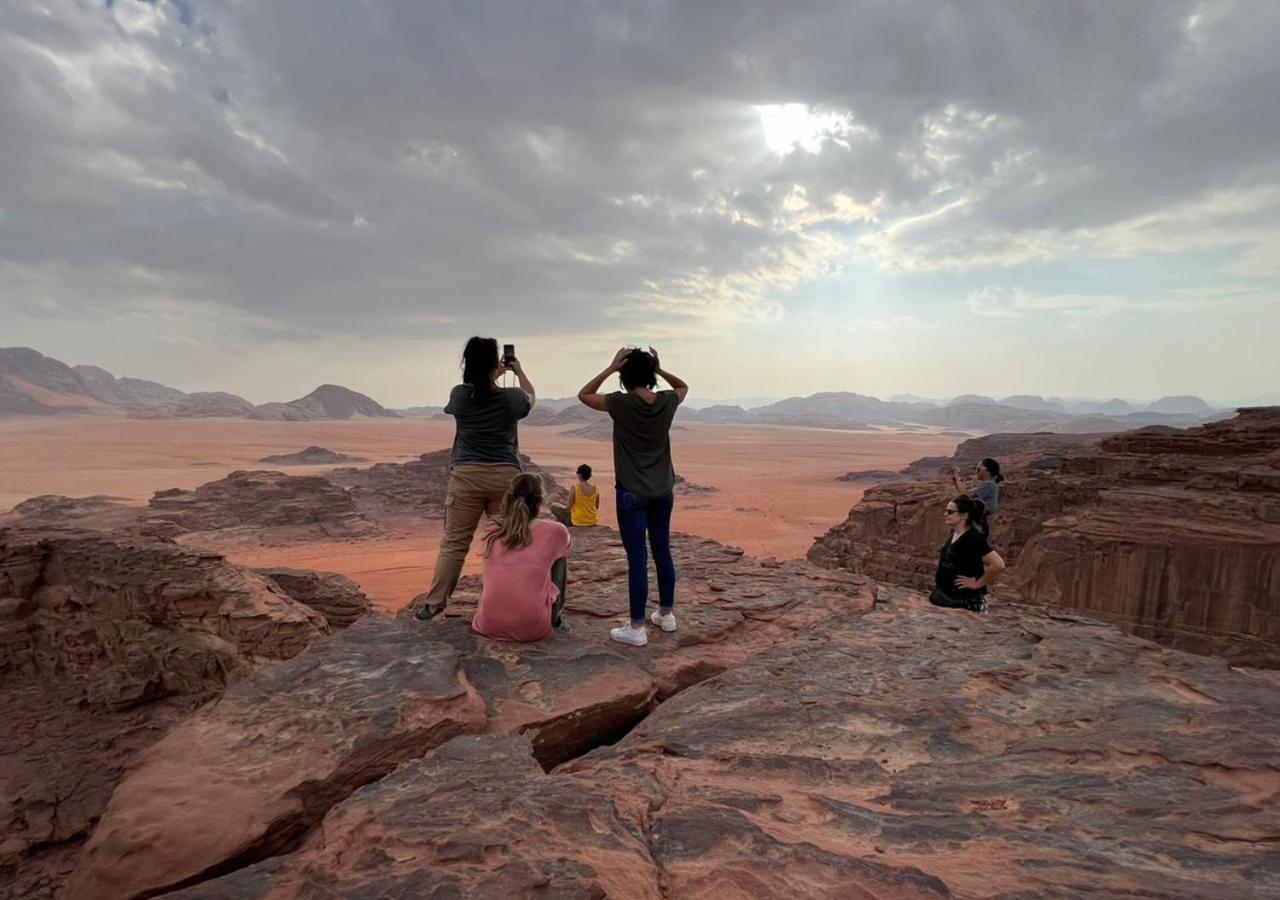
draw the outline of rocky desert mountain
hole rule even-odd
[[[71,367],[28,348],[0,348],[0,417],[20,415],[117,414],[137,418],[189,418],[244,417],[269,420],[306,421],[322,419],[347,419],[356,416],[399,416],[367,396],[341,386],[327,384],[294,401],[256,406],[243,398],[226,392],[183,392],[152,381],[128,377],[118,378],[101,367],[82,365]]]

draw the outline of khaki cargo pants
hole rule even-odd
[[[496,520],[501,508],[501,502],[513,479],[521,473],[520,467],[506,464],[463,463],[453,467],[450,474],[445,505],[444,534],[426,602],[430,607],[444,609],[456,588],[477,527],[483,514]]]

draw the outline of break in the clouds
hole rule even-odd
[[[842,2],[313,3],[296,0],[74,2],[8,3],[0,23],[0,344],[28,344],[70,362],[91,362],[182,386],[234,389],[260,401],[341,377],[393,404],[424,400],[417,380],[447,380],[459,340],[478,330],[520,340],[560,394],[592,374],[579,352],[651,337],[680,352],[710,394],[786,394],[830,388],[882,393],[1038,392],[1149,395],[1193,390],[1227,402],[1280,384],[1276,356],[1257,335],[1280,327],[1280,6],[1259,2],[1056,3]],[[967,371],[947,354],[978,345],[981,363]]]

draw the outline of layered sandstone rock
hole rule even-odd
[[[221,532],[224,538],[249,531],[273,540],[301,540],[321,538],[353,538],[378,534],[378,526],[358,511],[350,493],[320,476],[291,476],[271,471],[236,471],[222,479],[201,486],[192,491],[173,489],[157,492],[149,502],[151,520],[169,522],[188,532]]]
[[[285,567],[267,567],[254,570],[292,599],[320,613],[331,627],[347,627],[359,618],[370,613],[372,609],[369,599],[354,581],[338,573],[303,570]]]
[[[85,900],[147,896],[211,874],[228,865],[242,865],[288,850],[337,800],[391,772],[404,759],[420,756],[457,734],[480,730],[484,721],[483,703],[461,673],[458,655],[447,647],[424,640],[421,630],[379,618],[350,627],[322,648],[264,671],[258,678],[235,685],[217,703],[179,725],[134,759],[89,842],[67,893]]]
[[[961,465],[987,455],[999,458],[1007,478],[992,528],[992,543],[1015,566],[1005,583],[1027,601],[1082,610],[1174,647],[1222,655],[1243,665],[1280,666],[1280,471],[1274,458],[1280,442],[1280,408],[1243,409],[1235,418],[1187,430],[1149,429],[1073,445],[1061,436],[995,435],[961,445],[954,462]],[[870,488],[846,520],[814,544],[808,558],[821,565],[851,569],[885,581],[925,588],[930,584],[945,530],[940,511],[954,491],[944,465],[923,460],[911,481],[886,483]]]
[[[220,693],[229,679],[246,677],[258,665],[296,655],[327,632],[325,621],[254,574],[233,566],[217,555],[190,551],[169,543],[124,536],[30,527],[0,529],[0,751],[0,896],[43,898],[57,895],[131,757],[206,700]]]
[[[1055,897],[1144,895],[1177,898],[1266,896],[1280,889],[1280,868],[1270,847],[1280,829],[1280,702],[1273,677],[1164,649],[1088,620],[1008,610],[985,617],[938,610],[901,591],[868,614],[835,616],[666,701],[622,740],[544,774],[531,745],[512,737],[459,737],[335,805],[296,851],[186,889],[182,899],[303,897],[318,886],[335,896],[551,896],[645,898]]]
[[[69,699],[116,710],[173,694],[207,695],[220,690],[228,678],[256,659],[283,659],[295,655],[329,628],[318,614],[295,602],[253,574],[231,565],[220,555],[189,551],[168,543],[138,539],[115,539],[98,533],[3,529],[0,534],[0,672],[7,680],[34,680],[57,686]]]

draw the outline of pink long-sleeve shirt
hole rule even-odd
[[[538,520],[533,523],[531,544],[513,551],[500,542],[495,542],[491,556],[485,560],[482,591],[472,626],[473,630],[490,638],[509,641],[534,641],[552,636],[551,607],[560,592],[551,580],[551,565],[566,554],[572,544],[568,529],[556,521]]]

